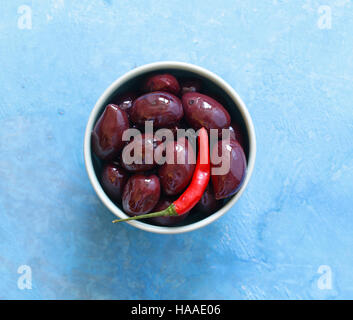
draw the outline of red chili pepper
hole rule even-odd
[[[155,217],[168,216],[176,216],[181,215],[191,210],[200,200],[208,184],[210,177],[210,166],[209,143],[208,134],[206,128],[200,128],[198,135],[198,141],[199,149],[197,161],[194,173],[191,182],[189,186],[180,197],[164,210],[157,212],[132,217],[124,219],[118,219],[113,221],[113,223],[132,220],[136,220]]]

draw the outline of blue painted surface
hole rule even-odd
[[[242,299],[324,299],[353,298],[353,135],[353,37],[353,3],[348,0],[261,1],[221,0],[183,1],[141,0],[69,1],[24,1],[12,0],[0,4],[0,268],[0,298],[41,299],[183,299],[201,298]],[[133,67],[158,60],[175,60],[193,63],[212,70],[231,84],[244,100],[252,116],[257,134],[258,150],[255,171],[246,192],[229,213],[212,225],[192,233],[170,236],[150,234],[126,225],[111,225],[113,215],[100,203],[89,182],[84,167],[82,144],[86,121],[98,97],[110,83]],[[32,270],[32,290],[20,290],[17,286],[19,265],[29,265]],[[20,29],[18,8],[25,3],[32,11],[32,29]],[[320,5],[328,5],[332,12],[332,29],[321,29],[320,25]],[[329,276],[326,270],[331,270],[332,286],[322,285],[323,277]],[[317,272],[324,265],[325,273]]]

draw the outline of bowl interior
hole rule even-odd
[[[101,107],[96,118],[95,123],[103,112],[106,105],[112,103],[116,103],[120,95],[128,91],[133,91],[139,93],[139,89],[143,80],[150,75],[158,73],[170,73],[179,79],[184,78],[197,78],[202,81],[203,85],[201,93],[209,95],[215,99],[223,105],[231,115],[232,120],[240,125],[244,138],[244,151],[248,162],[250,154],[249,153],[250,147],[249,133],[243,117],[236,102],[230,97],[224,89],[208,78],[203,76],[199,73],[188,70],[182,70],[179,68],[154,68],[153,72],[143,72],[127,81],[123,83],[117,88],[101,103]],[[189,225],[204,219],[215,213],[207,214],[195,212],[195,210],[184,220],[176,225],[163,228],[174,228]],[[94,170],[98,180],[99,180],[103,162],[91,152],[91,154]],[[226,205],[235,195],[230,198],[223,201],[220,206],[220,209]],[[150,224],[147,219],[145,220],[141,220],[138,222],[145,224]],[[114,204],[122,211],[123,211],[121,206],[118,204]]]

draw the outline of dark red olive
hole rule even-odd
[[[170,141],[165,144],[167,162],[165,163],[159,168],[158,173],[161,180],[162,189],[165,194],[170,196],[179,194],[187,187],[193,175],[195,167],[195,154],[191,146],[190,147],[186,138],[182,138],[176,141]],[[173,151],[169,153],[168,148]],[[178,159],[182,159],[183,164]],[[159,149],[156,152],[158,154]]]
[[[244,152],[240,144],[232,139],[228,142],[220,140],[213,148],[211,156],[211,177],[214,193],[217,200],[226,198],[235,194],[241,186],[246,174],[246,160]],[[217,164],[217,156],[223,161]],[[216,173],[215,169],[220,170],[221,165],[223,168],[220,172]],[[230,162],[226,162],[228,158]]]
[[[233,139],[239,142],[239,143],[244,149],[244,137],[240,126],[238,123],[232,122],[230,126],[229,125],[230,135],[230,139]]]
[[[201,94],[197,92],[191,92],[183,95],[182,102],[184,110],[185,118],[189,125],[196,130],[204,126],[207,129],[219,129],[228,128],[230,124],[231,119],[229,114],[225,108],[219,103],[211,97]]]
[[[159,75],[154,75],[147,78],[143,85],[142,90],[145,92],[147,92],[162,91],[171,93],[177,96],[180,90],[180,86],[177,79],[172,75],[170,74],[157,74]]]
[[[186,218],[189,214],[189,212],[186,212],[185,214],[177,216],[172,216],[160,217],[150,218],[149,221],[162,226],[166,226],[175,225],[175,224],[180,222]],[[165,197],[167,198],[161,198],[153,210],[153,212],[156,212],[161,211],[167,208],[175,199]]]
[[[116,105],[118,105],[120,109],[121,109],[125,111],[129,114],[129,113],[134,101],[137,97],[137,95],[133,92],[126,92],[118,97],[116,100]]]
[[[131,120],[135,123],[141,126],[145,126],[145,121],[153,121],[154,128],[161,128],[165,127],[170,126],[177,123],[183,116],[183,108],[181,102],[179,98],[169,93],[158,91],[160,92],[156,92],[148,93],[136,99],[130,112]]]
[[[113,162],[106,164],[103,168],[101,178],[101,183],[103,188],[106,193],[112,200],[116,202],[120,202],[123,190],[128,178],[128,175],[125,170],[120,167],[117,163]]]
[[[171,139],[173,140],[177,139],[178,130],[183,128],[181,126],[179,123],[177,124],[160,129],[157,128],[155,131],[155,135],[159,137],[158,138],[158,139],[162,139],[162,141],[165,141],[167,139],[164,132],[165,129],[170,130],[171,135]],[[168,139],[170,137],[169,134],[167,135]],[[158,132],[158,135],[157,134]]]
[[[160,196],[160,183],[159,179],[156,175],[136,174],[129,178],[124,188],[122,198],[123,209],[128,215],[132,216],[144,214],[149,212],[155,207],[159,200]]]
[[[201,199],[194,208],[195,212],[200,212],[206,214],[211,214],[215,212],[218,208],[219,207],[219,203],[216,199],[213,190],[211,183],[207,186],[207,187]]]
[[[186,133],[186,131],[191,127],[183,120],[180,121],[180,122],[171,128],[171,129],[173,132],[175,139],[179,138],[178,137],[178,130],[182,130],[184,131],[180,132],[182,131],[179,132],[179,137],[185,137]]]
[[[181,127],[177,124],[174,125],[170,127],[167,127],[167,129],[171,130],[171,131],[173,134],[174,139],[178,138],[177,137],[177,133],[180,128]]]
[[[183,95],[190,92],[200,92],[201,88],[202,88],[202,84],[201,80],[192,78],[185,78],[187,79],[182,79],[180,83],[181,89],[181,95]]]
[[[104,160],[112,160],[119,152],[125,144],[122,138],[123,132],[129,128],[129,122],[127,114],[124,110],[121,110],[118,106],[113,104],[109,104],[105,109],[103,113],[98,120],[92,132],[91,138],[92,148],[93,152],[100,158]]]
[[[155,140],[152,134],[142,134],[139,138],[137,137],[133,138],[132,141],[125,146],[122,152],[121,163],[122,167],[128,171],[132,172],[145,171],[150,170],[156,166],[156,162],[154,160],[154,152],[157,146],[163,142]],[[136,161],[129,163],[127,156],[129,153],[132,157],[136,159]]]

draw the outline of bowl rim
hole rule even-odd
[[[129,221],[128,224],[145,231],[162,234],[175,234],[193,231],[206,226],[220,218],[236,203],[243,193],[249,182],[253,172],[256,155],[256,138],[253,123],[250,115],[243,101],[234,89],[223,79],[214,73],[202,67],[189,63],[174,61],[161,61],[143,65],[135,68],[127,72],[114,81],[104,92],[99,98],[90,114],[86,127],[84,139],[84,157],[86,170],[90,181],[96,193],[105,206],[115,215],[120,218],[124,218],[128,217],[125,213],[114,204],[104,192],[95,173],[93,165],[91,149],[91,132],[95,124],[96,119],[106,100],[124,83],[144,73],[154,72],[163,69],[175,69],[189,71],[200,75],[208,79],[216,85],[222,88],[236,104],[243,118],[248,133],[249,141],[249,153],[246,177],[239,191],[220,209],[206,218],[188,225],[173,227],[152,225],[138,221]]]

